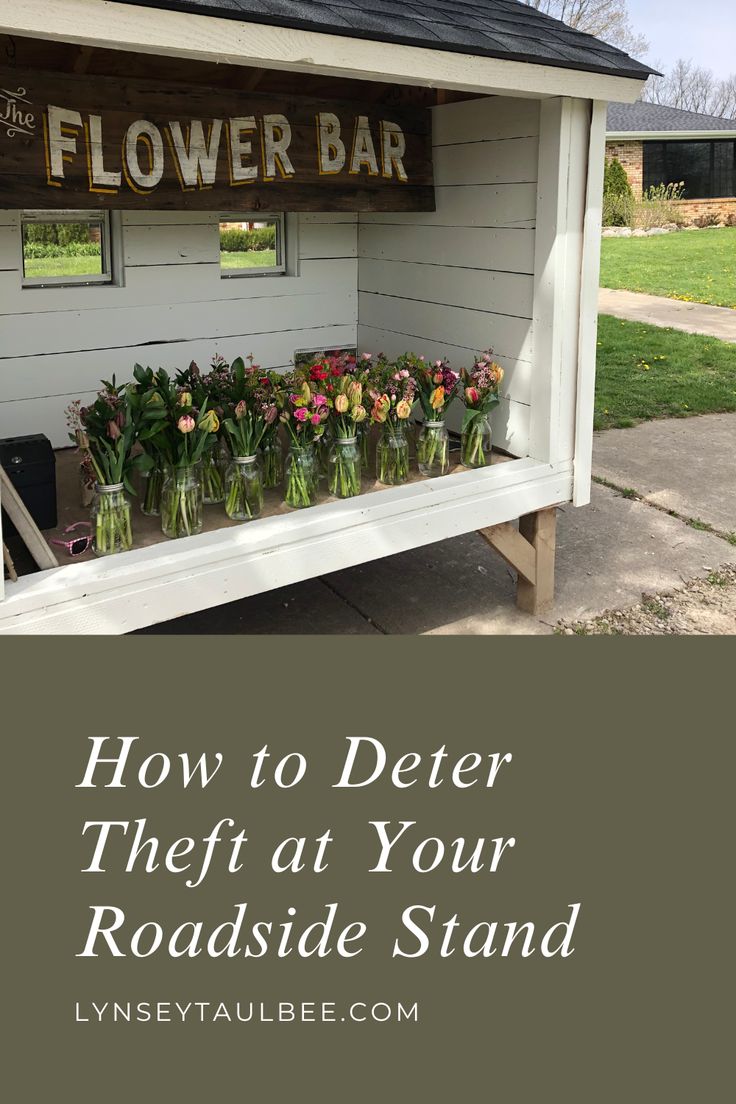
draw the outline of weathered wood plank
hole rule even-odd
[[[306,96],[239,91],[158,80],[130,79],[1,67],[0,80],[0,154],[4,171],[0,177],[0,205],[16,208],[89,207],[115,209],[143,208],[201,210],[330,210],[431,211],[434,207],[430,112],[425,108],[325,100]]]

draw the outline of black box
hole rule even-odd
[[[0,463],[17,491],[39,529],[43,530],[56,528],[57,522],[55,455],[47,437],[41,434],[29,435],[0,439]],[[3,509],[2,525],[4,535],[14,535],[17,531]]]

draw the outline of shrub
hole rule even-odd
[[[271,225],[248,230],[233,227],[220,231],[220,249],[224,252],[238,252],[263,251],[276,248],[276,227]]]
[[[694,219],[692,224],[702,229],[721,225],[720,224],[720,219],[718,215],[712,212],[707,212]]]
[[[85,241],[71,241],[63,245],[53,243],[35,242],[27,240],[24,245],[24,255],[26,259],[39,259],[67,257],[100,256],[100,243]]]
[[[725,217],[724,222],[726,227],[736,227],[736,212],[731,212]]]
[[[85,224],[60,222],[56,223],[50,222],[43,222],[39,223],[27,223],[25,227],[25,239],[27,243],[46,245],[66,245],[72,243],[89,243],[89,227]]]
[[[682,199],[684,191],[684,182],[656,185],[645,191],[640,201],[635,205],[634,218],[636,226],[643,229],[650,229],[670,224],[683,225],[685,220],[681,211],[677,206],[677,202]]]
[[[619,161],[615,157],[605,163],[604,176],[603,203],[603,226],[627,226],[631,225],[634,206],[634,199],[631,187],[625,170]]]

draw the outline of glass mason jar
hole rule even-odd
[[[467,425],[461,436],[461,461],[464,466],[472,468],[478,468],[491,464],[492,431],[487,416],[480,414]]]
[[[356,428],[357,429],[358,443],[360,451],[363,468],[367,471],[369,463],[370,444],[371,434],[371,423],[368,419],[358,424]]]
[[[327,478],[328,472],[328,461],[329,455],[333,441],[333,435],[327,427],[320,436],[315,439],[313,446],[316,464],[317,476],[318,480]]]
[[[225,499],[225,475],[227,468],[227,454],[223,453],[222,444],[218,441],[211,450],[202,457],[202,479],[204,504],[209,505],[222,503]]]
[[[165,476],[161,504],[161,515],[162,531],[167,537],[174,538],[195,535],[202,531],[203,523],[203,492],[201,463],[191,465],[168,468]]]
[[[276,488],[282,483],[284,476],[284,463],[282,443],[278,433],[271,433],[263,442],[259,450],[260,454],[263,488]]]
[[[244,457],[234,457],[228,468],[226,478],[225,511],[230,519],[240,521],[249,521],[259,517],[263,506],[263,487],[261,470],[258,457],[253,455]]]
[[[91,520],[93,533],[92,550],[98,557],[129,550],[133,547],[130,503],[124,492],[123,483],[111,485],[95,484],[95,494],[91,509]]]
[[[315,448],[311,445],[299,446],[291,444],[286,463],[286,478],[285,501],[287,505],[297,509],[314,505],[316,501],[319,478]]]
[[[140,506],[141,512],[147,516],[159,516],[161,508],[161,498],[165,474],[164,468],[161,464],[157,464],[149,470],[142,473],[142,480]]]
[[[383,427],[376,449],[376,472],[378,481],[386,485],[399,485],[404,483],[408,480],[409,472],[409,447],[403,422],[394,424],[386,422]]]
[[[449,470],[449,435],[443,421],[432,421],[423,423],[417,442],[417,459],[419,471],[425,476],[438,476],[446,474]]]
[[[332,441],[328,459],[328,486],[330,494],[340,498],[348,498],[361,494],[361,480],[362,458],[357,436],[348,438],[338,437]]]

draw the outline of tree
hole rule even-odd
[[[665,76],[650,78],[641,96],[644,101],[728,119],[736,118],[736,73],[722,80],[715,77],[712,71],[695,65],[692,60],[680,58]]]
[[[626,0],[523,0],[529,5],[565,23],[572,28],[592,35],[625,51],[633,56],[641,56],[647,53],[649,44],[646,39],[632,28]]]

